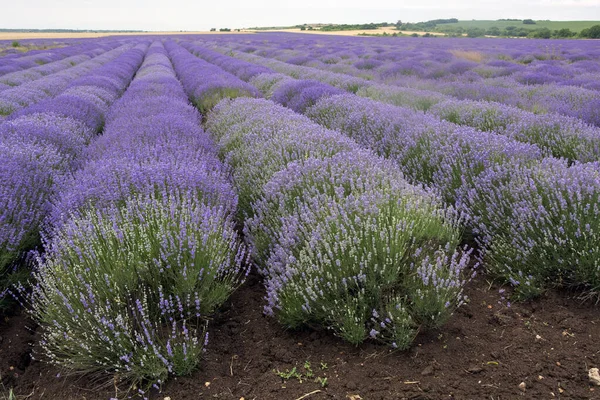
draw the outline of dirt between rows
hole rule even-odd
[[[401,399],[600,399],[600,386],[591,386],[588,377],[588,369],[600,366],[600,313],[597,305],[576,300],[572,292],[551,292],[535,301],[508,306],[499,303],[498,287],[492,286],[482,278],[477,278],[469,284],[466,291],[470,299],[441,330],[420,334],[410,351],[393,351],[379,345],[366,343],[357,347],[345,343],[325,331],[288,331],[262,314],[264,290],[259,278],[251,274],[248,280],[231,298],[211,323],[209,344],[202,367],[189,377],[172,378],[161,389],[150,394],[151,399],[171,400],[190,399],[348,399],[352,400]],[[31,358],[31,351],[36,339],[35,326],[22,312],[4,320],[0,332],[0,371],[4,387],[0,399],[13,387],[18,399],[108,399],[112,397],[126,398],[135,393],[111,382],[103,385],[89,377],[67,376],[57,368]]]

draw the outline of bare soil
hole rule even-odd
[[[201,368],[191,376],[171,379],[161,390],[150,394],[151,399],[267,399],[365,399],[600,399],[600,387],[592,387],[588,381],[588,369],[600,366],[600,315],[597,305],[577,301],[571,293],[552,292],[533,302],[514,304],[510,307],[499,303],[498,288],[491,287],[480,277],[468,285],[469,303],[459,309],[443,329],[419,335],[412,349],[402,352],[367,343],[357,347],[346,344],[326,331],[287,331],[262,313],[264,290],[258,276],[251,277],[234,295],[212,322],[208,350]],[[14,388],[14,393],[28,399],[96,399],[123,398],[134,393],[110,382],[102,386],[88,377],[66,376],[58,369],[30,357],[36,339],[35,327],[22,313],[6,318],[0,329],[0,371],[5,389]]]

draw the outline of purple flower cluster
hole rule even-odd
[[[267,288],[266,314],[275,316],[287,327],[315,324],[322,325],[353,344],[369,339],[369,332],[376,328],[378,332],[373,339],[402,348],[410,346],[417,329],[441,325],[462,301],[463,271],[469,260],[470,251],[454,251],[461,237],[456,214],[444,208],[438,198],[430,192],[407,183],[395,165],[358,146],[338,132],[326,130],[290,110],[265,100],[251,99],[237,99],[219,103],[208,116],[207,127],[218,139],[225,159],[231,162],[235,182],[240,188],[240,202],[249,201],[250,211],[245,230],[260,271],[265,275]],[[242,197],[245,188],[251,195]]]
[[[211,44],[215,50],[261,65],[293,78],[314,79],[375,100],[420,110],[431,110],[431,116],[350,96],[334,96],[323,99],[306,111],[311,118],[329,128],[340,130],[381,155],[394,159],[410,180],[430,185],[449,201],[454,202],[472,219],[471,223],[482,244],[491,249],[493,245],[478,225],[479,213],[469,209],[467,196],[486,196],[485,189],[477,184],[479,178],[496,169],[533,170],[544,156],[565,157],[570,163],[598,161],[598,150],[597,111],[596,102],[600,98],[592,86],[573,87],[575,77],[583,73],[590,77],[597,73],[599,53],[583,42],[560,51],[551,46],[545,49],[531,48],[533,42],[495,41],[499,46],[491,51],[485,48],[490,41],[454,41],[450,52],[433,42],[419,49],[399,50],[395,47],[406,39],[377,40],[377,46],[355,39],[276,35],[266,35],[259,38],[246,37],[243,46],[226,38],[215,39]],[[251,80],[268,99],[280,88],[295,82],[278,74],[261,74]],[[353,65],[365,60],[384,62],[370,69],[360,69]],[[464,99],[486,100],[477,102],[451,100],[448,94]],[[535,83],[528,78],[526,84],[518,83],[527,77],[542,79]],[[350,74],[356,85],[344,86]],[[366,77],[380,83],[367,82],[358,77]],[[438,120],[438,116],[464,126]],[[508,212],[497,220],[512,218]],[[507,211],[516,206],[508,202]],[[558,49],[564,44],[556,41]],[[549,223],[543,230],[552,229]]]
[[[241,217],[250,216],[253,212],[252,205],[262,193],[262,186],[278,171],[284,169],[289,162],[310,157],[325,157],[341,152],[357,149],[357,144],[350,139],[344,137],[338,133],[312,124],[307,118],[281,106],[276,106],[272,101],[249,99],[240,99],[235,101],[226,101],[219,103],[208,117],[206,123],[207,129],[216,137],[222,156],[233,169],[233,177],[239,193],[239,209]]]
[[[312,80],[320,81],[349,92],[355,93],[361,88],[370,86],[373,84],[365,79],[349,76],[344,74],[325,71],[309,67],[290,64],[276,60],[262,57],[254,54],[239,53],[235,56],[244,60],[267,67],[277,72],[285,74],[297,79]]]
[[[357,39],[339,38],[291,38],[287,35],[269,37],[270,41],[245,39],[244,44],[253,43],[255,47],[252,54],[241,54],[236,56],[293,76],[332,83],[326,75],[329,71],[368,79],[388,86],[377,90],[391,91],[390,87],[401,90],[422,89],[433,93],[418,92],[414,95],[430,97],[439,92],[465,99],[498,101],[536,112],[553,112],[581,119],[587,123],[598,126],[600,119],[598,112],[600,97],[598,93],[598,52],[588,43],[571,41],[564,49],[565,42],[557,41],[541,51],[536,41],[523,41],[516,47],[514,41],[494,40],[495,45],[490,49],[489,42],[469,41],[466,47],[464,41],[448,40],[442,49],[433,41],[425,42],[416,50],[412,39],[395,39],[393,44],[381,39],[378,47],[371,44],[364,46]],[[222,40],[218,44],[219,48],[229,48],[231,52],[243,45]],[[333,57],[342,59],[335,62],[321,62]]]
[[[47,50],[35,50],[22,54],[18,54],[6,55],[0,58],[0,76],[2,76],[16,72],[29,69],[37,68],[41,65],[46,65],[74,56],[86,55],[90,57],[94,57],[117,46],[119,43],[109,42],[99,42],[95,41],[78,45],[74,45]]]
[[[80,55],[73,56],[60,60],[25,70],[7,74],[0,77],[0,83],[6,85],[6,88],[20,85],[60,71],[68,69],[92,58],[84,54],[78,54]]]
[[[258,89],[262,94],[264,98],[270,99],[272,96],[274,91],[279,85],[285,81],[291,80],[295,79],[284,74],[278,73],[264,73],[256,76],[249,81],[249,83]]]
[[[277,84],[271,99],[277,103],[287,107],[299,113],[303,113],[320,99],[344,93],[344,91],[325,83],[311,80],[296,80],[290,79]]]
[[[113,100],[124,92],[143,59],[143,56],[148,44],[142,43],[120,55],[109,62],[98,67],[80,78],[70,82],[69,89],[58,96],[32,105],[11,114],[10,118],[16,118],[20,116],[42,113],[50,113],[83,121],[92,129],[98,132],[103,128],[105,115],[108,109],[106,102]],[[111,84],[101,84],[109,80]]]
[[[168,42],[164,45],[168,51],[177,75],[181,81],[189,98],[199,109],[201,113],[207,112],[219,102],[222,98],[234,98],[243,96],[252,97],[260,97],[260,93],[254,87],[219,67],[201,59],[193,55],[186,49],[173,42]]]
[[[485,131],[489,131],[508,136],[520,141],[535,144],[544,150],[546,155],[566,158],[576,161],[587,162],[600,160],[600,128],[589,125],[578,119],[555,114],[534,114],[511,106],[493,102],[462,100],[449,100],[437,104],[430,109],[430,113],[443,119],[457,124],[470,126]]]
[[[481,131],[468,127],[463,127],[440,120],[426,113],[382,103],[348,94],[323,99],[307,111],[306,115],[314,121],[330,129],[334,129],[351,137],[363,146],[371,149],[381,156],[394,160],[412,182],[429,185],[439,192],[446,200],[453,203],[457,200],[456,190],[464,185],[471,186],[475,177],[485,169],[497,164],[513,165],[531,162],[542,158],[542,152],[535,146],[519,142],[508,137]]]
[[[36,273],[38,284],[32,292],[32,312],[43,328],[42,347],[53,363],[77,371],[115,373],[134,382],[160,383],[170,375],[186,375],[197,366],[206,343],[204,318],[222,304],[241,282],[245,274],[246,248],[240,243],[233,221],[237,198],[228,178],[228,171],[216,156],[216,147],[202,130],[199,112],[190,105],[162,43],[157,41],[149,47],[143,62],[125,93],[109,110],[103,135],[86,149],[86,162],[78,171],[64,180],[53,204],[51,223],[45,240],[46,256]],[[108,91],[119,75],[107,75],[109,79],[102,89]]]
[[[192,43],[185,42],[181,45],[189,50],[193,54],[194,54],[234,75],[245,81],[248,81],[259,74],[275,72],[269,68],[224,55],[205,47],[202,47]]]
[[[514,285],[518,295],[524,298],[535,296],[549,287],[560,285],[582,286],[589,293],[597,295],[600,291],[599,235],[600,229],[600,165],[593,163],[568,165],[564,160],[547,158],[538,163],[520,167],[500,165],[485,171],[476,178],[474,188],[465,189],[461,207],[471,215],[472,223],[482,245],[490,248],[486,262],[489,270]]]

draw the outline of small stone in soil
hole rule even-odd
[[[524,392],[526,389],[526,384],[525,382],[521,382],[518,386],[519,389]]]
[[[588,373],[588,375],[590,382],[591,383],[597,386],[600,386],[600,372],[598,368],[591,368]]]
[[[434,371],[432,365],[428,366],[424,369],[422,370],[421,375],[424,376],[430,376],[434,374]]]
[[[475,374],[479,373],[483,371],[483,368],[477,366],[473,366],[466,370],[470,373]]]

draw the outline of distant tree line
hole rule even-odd
[[[579,36],[583,38],[598,39],[600,39],[600,25],[595,25],[589,28],[585,29],[584,29],[580,32]]]
[[[320,28],[321,31],[335,31],[358,30],[375,30],[381,27],[395,26],[394,25],[386,22],[378,23],[354,24],[342,24],[336,25],[332,24],[328,25],[325,25]]]
[[[421,22],[413,23],[404,23],[400,20],[395,24],[396,30],[419,31],[430,31],[435,30],[436,26],[439,24],[434,21],[440,21],[440,20],[433,20]],[[453,20],[453,22],[458,22],[458,20],[454,18],[446,20],[441,20],[443,21],[449,21]],[[452,23],[450,22],[445,22],[441,24]]]
[[[567,28],[552,30],[546,27],[533,29],[529,28],[514,26],[509,26],[505,28],[501,28],[494,26],[487,29],[479,28],[447,27],[438,30],[452,36],[463,36],[464,33],[469,37],[481,37],[488,36],[511,37],[534,38],[548,39],[553,38],[561,39],[572,38],[600,38],[600,25],[596,25],[590,28],[582,30],[579,34]]]

